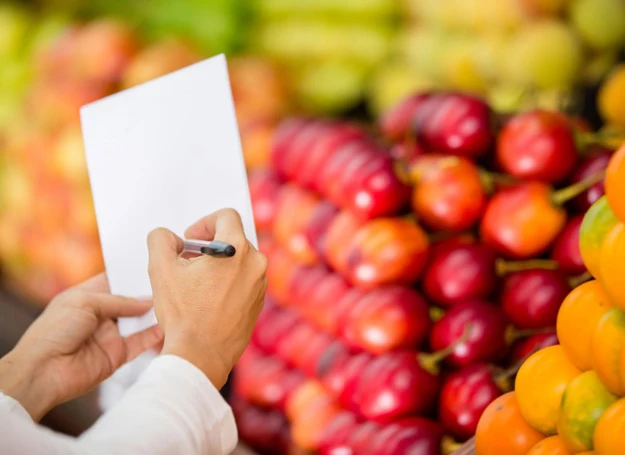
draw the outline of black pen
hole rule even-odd
[[[188,252],[198,254],[203,254],[215,257],[231,257],[235,255],[236,251],[235,247],[223,241],[212,241],[190,240],[184,240],[184,252]]]

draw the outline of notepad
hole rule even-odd
[[[225,57],[220,55],[84,106],[81,110],[81,121],[88,168],[106,270],[112,293],[132,297],[150,297],[151,289],[147,269],[148,264],[147,235],[153,228],[166,227],[182,237],[186,228],[201,217],[221,208],[232,207],[241,214],[247,238],[256,246],[256,236],[246,175]],[[130,333],[154,323],[153,316],[142,320],[120,321],[120,332]]]

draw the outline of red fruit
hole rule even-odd
[[[398,141],[406,137],[411,125],[415,114],[419,108],[431,95],[430,93],[419,93],[408,97],[398,103],[382,115],[378,121],[379,127],[383,135],[394,141]]]
[[[444,433],[439,424],[424,418],[416,417],[412,417],[395,422],[385,426],[376,434],[370,447],[370,454],[383,455],[409,455],[413,454],[426,455],[441,455],[441,444]]]
[[[254,219],[256,228],[259,232],[271,231],[276,214],[277,208],[277,201],[281,183],[276,174],[270,170],[258,170],[251,173],[248,178]]]
[[[411,142],[406,141],[406,142],[394,144],[389,151],[389,155],[395,160],[404,162],[410,164],[419,157],[424,155],[426,151],[419,143],[411,141]]]
[[[356,388],[359,384],[364,370],[373,359],[372,355],[363,352],[345,358],[340,354],[343,360],[339,362],[334,362],[332,367],[326,370],[327,372],[322,379],[323,384],[332,395],[336,398],[348,409],[355,411],[359,411],[360,407],[354,396]],[[338,348],[335,352],[341,352]],[[322,358],[322,362],[326,360]]]
[[[572,275],[577,275],[587,271],[581,255],[579,242],[580,236],[580,227],[583,219],[583,215],[578,215],[571,218],[554,243],[551,253],[551,259],[557,261],[561,270]]]
[[[293,358],[292,362],[294,366],[298,368],[310,377],[314,377],[317,373],[318,366],[328,348],[333,345],[334,340],[329,334],[319,331],[302,347],[302,348],[298,356]]]
[[[379,354],[400,348],[417,348],[427,336],[430,325],[429,311],[427,303],[416,291],[406,287],[388,287],[373,290],[362,297],[350,311],[343,328],[343,336],[351,346],[363,349],[375,354]]]
[[[322,434],[318,450],[321,455],[345,455],[352,454],[351,449],[349,446],[349,441],[354,431],[359,425],[358,420],[354,414],[350,412],[344,411],[334,417]]]
[[[284,177],[282,168],[282,164],[286,156],[289,152],[290,147],[293,141],[301,132],[305,128],[311,123],[311,120],[300,118],[290,118],[280,123],[276,129],[274,136],[271,153],[273,168],[279,172]]]
[[[355,229],[355,234],[348,237],[347,232],[354,232],[354,224],[337,215],[328,231],[326,257],[330,264],[353,284],[361,287],[370,288],[385,284],[410,283],[419,277],[427,259],[428,241],[426,234],[418,225],[411,221],[399,218],[381,218],[370,221]],[[343,231],[342,226],[347,226],[347,231]],[[341,244],[340,239],[345,240]]]
[[[493,251],[486,245],[478,243],[474,244],[457,241],[446,246],[442,245],[432,249],[431,259],[424,273],[423,282],[423,288],[426,295],[440,305],[449,306],[459,302],[472,299],[487,298],[494,290],[497,283],[497,276],[495,264],[496,257]]]
[[[553,203],[552,199],[554,194],[547,185],[537,182],[527,182],[500,191],[491,199],[486,208],[480,227],[480,233],[484,242],[500,253],[510,257],[522,259],[537,256],[546,250],[561,231],[566,221],[566,212],[560,207]]]
[[[360,371],[352,402],[357,404],[360,413],[368,419],[378,422],[388,422],[409,414],[419,414],[427,412],[435,401],[439,386],[437,377],[427,371],[420,365],[415,352],[403,351],[394,351],[374,358]]]
[[[467,367],[453,373],[446,379],[442,387],[439,404],[439,416],[445,430],[455,438],[463,441],[468,439],[475,434],[479,419],[487,406],[502,393],[494,380],[491,366],[482,363],[478,363]]]
[[[505,277],[500,299],[501,306],[509,319],[520,329],[537,329],[551,327],[555,327],[558,311],[562,302],[571,290],[565,275],[560,270],[531,269],[509,274]]]
[[[412,202],[413,208],[421,221],[428,226],[437,230],[465,230],[474,225],[481,215],[487,201],[485,190],[477,167],[465,158],[459,157],[447,157],[438,161],[438,165],[433,166],[425,173],[416,172],[416,184],[413,191]]]
[[[469,95],[457,93],[433,94],[422,103],[413,119],[413,131],[417,138],[428,150],[439,153],[465,156],[469,158],[476,158],[484,155],[491,146],[493,139],[493,134],[491,130],[491,110],[484,101]]]
[[[323,120],[313,120],[302,128],[293,138],[282,158],[277,169],[289,180],[293,181],[307,159],[310,150],[320,136],[325,134],[330,131],[331,126],[330,122]]]
[[[444,360],[451,365],[463,367],[481,361],[497,361],[505,355],[508,347],[506,337],[508,322],[504,314],[499,308],[482,301],[474,300],[457,304],[447,311],[442,318],[435,323],[430,334],[430,344],[433,350],[438,351],[445,349],[461,338],[467,329],[468,331],[467,341],[456,344],[452,353]]]
[[[345,298],[350,290],[349,286],[343,278],[338,274],[334,273],[328,273],[320,283],[313,289],[311,289],[307,299],[306,315],[320,328],[332,334],[337,334],[344,319],[351,309],[353,305]]]
[[[516,342],[510,356],[510,361],[513,365],[519,362],[523,361],[536,351],[559,343],[555,330],[553,333],[546,333],[536,334],[524,339],[522,339]]]
[[[328,229],[335,217],[339,212],[338,208],[326,201],[321,201],[316,207],[311,215],[312,218],[306,227],[305,232],[309,245],[321,256],[325,250],[325,237]]]
[[[536,110],[514,116],[505,126],[499,136],[497,146],[497,160],[504,171],[518,178],[538,180],[547,183],[554,183],[562,181],[572,170],[577,160],[577,151],[573,132],[568,118],[557,112]]]
[[[293,328],[301,322],[296,313],[279,309],[274,309],[270,310],[265,307],[257,321],[253,334],[252,339],[253,344],[268,353],[275,353],[276,347],[281,341],[282,338],[288,335]]]
[[[605,149],[598,148],[594,153],[581,161],[572,176],[570,183],[573,184],[581,181],[591,176],[600,171],[605,170],[613,152]],[[580,213],[585,213],[590,207],[590,206],[605,194],[604,181],[602,180],[595,184],[578,196],[572,201],[573,208]]]
[[[374,439],[381,429],[379,425],[370,421],[365,421],[356,427],[349,440],[348,446],[351,451],[345,453],[345,455],[353,455],[368,454]],[[332,454],[335,455],[344,455],[341,453],[339,454]]]
[[[238,397],[234,397],[231,401],[232,408],[234,413],[240,438],[252,447],[260,451],[266,452],[286,454],[288,449],[289,441],[288,424],[282,413],[276,410],[272,410],[262,409],[244,401]]]

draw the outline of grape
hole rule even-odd
[[[574,0],[570,9],[570,17],[572,24],[587,44],[592,47],[599,49],[619,46],[622,48],[625,43],[625,1],[621,0]]]
[[[443,73],[443,78],[448,82],[450,86],[463,90],[475,92],[482,92],[486,90],[487,86],[487,81],[483,78],[479,68],[478,57],[479,50],[478,46],[479,42],[472,35],[463,35],[452,36],[446,41],[441,58]]]
[[[543,20],[529,24],[521,29],[511,38],[504,62],[506,76],[508,80],[532,87],[549,89],[570,86],[577,80],[582,60],[582,51],[579,41],[572,31],[564,23],[554,20]]]
[[[436,79],[442,77],[442,51],[445,45],[446,37],[439,29],[421,26],[407,31],[400,38],[401,54],[406,61],[425,75],[431,78]]]

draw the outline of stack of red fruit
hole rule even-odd
[[[272,152],[272,168],[251,174],[250,184],[261,249],[269,258],[269,297],[249,347],[236,369],[233,404],[243,439],[266,453],[315,452],[325,454],[409,454],[439,455],[474,435],[479,417],[489,403],[508,389],[519,362],[538,348],[556,343],[555,326],[559,306],[572,287],[588,278],[577,246],[582,213],[603,194],[602,178],[611,150],[589,145],[593,136],[580,121],[555,112],[533,111],[506,118],[498,117],[482,100],[459,93],[418,94],[404,101],[378,121],[377,130],[341,121],[290,118],[276,130]]]

